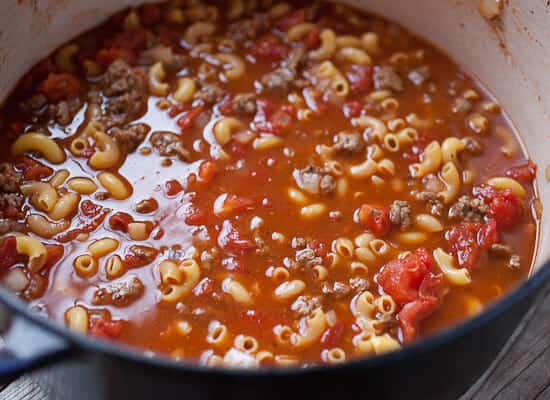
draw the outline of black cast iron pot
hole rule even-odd
[[[532,277],[501,300],[473,319],[393,353],[349,362],[339,366],[327,366],[304,369],[258,370],[223,370],[178,363],[163,358],[149,358],[133,351],[129,348],[71,333],[59,324],[34,313],[5,289],[0,289],[0,301],[7,306],[11,317],[5,339],[5,347],[0,356],[0,376],[3,383],[35,368],[54,363],[65,363],[66,367],[61,369],[55,387],[51,387],[52,398],[85,400],[100,399],[148,399],[175,398],[198,399],[280,399],[300,397],[335,400],[340,395],[348,398],[403,399],[456,399],[477,381],[503,348],[514,332],[550,286],[550,262]]]

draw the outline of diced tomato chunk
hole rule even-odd
[[[183,187],[179,181],[174,179],[173,179],[166,181],[164,187],[165,194],[168,196],[174,196],[182,191],[183,191]]]
[[[96,229],[100,225],[111,210],[96,204],[89,200],[85,200],[80,203],[80,210],[75,219],[74,228],[68,231],[62,233],[55,237],[56,240],[63,243],[73,240],[81,233],[89,233]]]
[[[372,74],[373,68],[369,65],[353,65],[347,70],[346,75],[351,85],[350,84],[351,93],[355,95],[371,92],[372,88]]]
[[[514,179],[524,184],[531,184],[536,177],[537,165],[532,160],[528,160],[526,164],[512,167],[505,171],[505,175]]]
[[[192,127],[196,118],[201,114],[204,108],[203,104],[198,106],[193,108],[184,115],[177,120],[177,124],[182,130],[185,129]]]
[[[272,35],[271,35],[260,38],[256,41],[250,50],[250,54],[256,58],[256,59],[270,61],[279,61],[285,59],[288,55],[289,51],[289,47],[283,43],[282,43],[280,39]]]
[[[112,230],[118,231],[127,232],[129,224],[134,221],[134,218],[130,215],[124,212],[117,212],[109,218],[109,224]]]
[[[257,102],[257,111],[253,123],[253,129],[258,132],[263,133],[270,133],[276,135],[281,135],[284,130],[291,124],[293,116],[295,113],[295,109],[284,105],[278,108],[277,108],[275,104],[265,99],[259,99]]]
[[[426,298],[420,298],[405,305],[398,314],[398,317],[403,338],[404,343],[408,343],[417,337],[420,323],[432,314],[439,306],[439,302],[437,298],[433,297],[428,297]]]
[[[328,348],[332,348],[337,347],[341,345],[344,334],[345,328],[344,330],[344,325],[342,322],[338,322],[331,327],[325,330],[325,331],[321,337],[321,343]]]
[[[184,222],[188,225],[196,226],[199,225],[203,225],[206,221],[206,215],[205,211],[200,208],[196,205],[192,203],[188,203],[188,204],[184,206],[183,211]]]
[[[490,205],[489,215],[495,219],[499,228],[504,229],[512,228],[520,222],[523,214],[523,205],[518,196],[513,193],[510,189],[506,189],[496,194],[491,200]]]
[[[274,22],[275,27],[280,30],[285,32],[293,26],[297,25],[305,21],[305,8],[300,8],[285,16],[280,18]]]
[[[223,100],[218,104],[218,111],[224,115],[231,115],[234,113],[233,106],[233,95],[230,94],[225,96]]]
[[[310,50],[317,48],[318,48],[321,42],[320,37],[320,33],[319,28],[315,27],[309,31],[304,38],[303,42],[307,49]]]
[[[474,196],[483,198],[485,202],[489,205],[489,216],[495,219],[499,229],[508,229],[512,228],[520,222],[524,213],[524,207],[520,198],[509,189],[498,190],[491,186],[487,185],[482,185],[473,188],[472,192]]]
[[[208,183],[212,181],[218,172],[218,169],[217,164],[211,161],[206,161],[201,164],[199,168],[198,175],[201,181]]]
[[[119,320],[109,320],[102,318],[90,318],[90,324],[89,335],[93,336],[97,338],[106,339],[114,339],[118,337],[121,333],[123,328],[123,322]]]
[[[125,61],[131,65],[135,65],[137,57],[135,53],[127,49],[121,48],[105,48],[98,51],[96,55],[96,61],[103,66],[107,67],[116,60],[120,59]]]
[[[358,222],[363,226],[371,231],[375,236],[382,237],[386,235],[390,232],[391,226],[391,222],[389,216],[389,210],[387,207],[383,208],[375,207],[367,204],[363,204],[358,211]]]
[[[362,111],[362,104],[356,101],[352,101],[354,102],[349,102],[344,104],[343,108],[343,112],[346,117],[349,118],[355,118],[360,116]]]
[[[24,180],[39,180],[45,178],[49,176],[53,173],[52,169],[29,157],[25,156],[15,163],[15,167],[22,173]]]
[[[324,243],[319,240],[315,239],[309,242],[309,246],[314,252],[317,257],[319,257],[323,258],[328,254],[328,250]]]
[[[168,112],[168,116],[171,118],[174,118],[185,111],[189,109],[188,105],[178,103],[178,104],[173,105],[169,110]]]
[[[477,239],[478,243],[482,248],[487,249],[493,244],[498,243],[500,240],[497,228],[497,222],[493,219],[489,219],[486,223],[482,225],[477,234]]]
[[[460,224],[452,228],[447,232],[446,237],[450,247],[451,252],[457,257],[458,265],[462,268],[473,269],[479,257],[480,252],[477,237],[477,233],[481,226],[481,223],[467,222],[463,222]]]
[[[250,240],[245,238],[243,234],[237,230],[237,228],[228,220],[224,220],[222,227],[217,240],[220,247],[224,250],[235,254],[242,255],[252,251],[255,247],[254,243]]]
[[[76,97],[79,93],[81,85],[79,80],[74,75],[67,73],[50,73],[46,79],[38,86],[38,91],[46,96],[47,99],[51,102],[57,102],[71,98]]]
[[[419,296],[419,290],[422,283],[428,274],[433,268],[433,258],[425,248],[418,248],[415,252],[404,258],[400,259],[395,259],[385,264],[377,275],[377,282],[383,288],[384,292],[390,295],[398,304],[404,304],[416,300]]]
[[[0,248],[0,272],[4,271],[16,263],[18,256],[16,244],[16,238],[13,236],[6,236],[2,241]]]
[[[152,26],[156,24],[161,21],[162,15],[162,11],[159,5],[155,4],[146,4],[141,6],[139,10],[140,20],[141,23],[146,26]]]
[[[447,231],[446,237],[451,251],[457,258],[459,266],[470,270],[475,268],[480,255],[480,249],[488,249],[491,245],[499,242],[500,240],[497,228],[497,222],[493,219],[489,219],[487,223],[469,222],[463,222]]]
[[[255,203],[250,199],[242,197],[232,194],[222,194],[215,200],[214,205],[214,214],[219,217],[225,217],[238,212],[248,209]]]

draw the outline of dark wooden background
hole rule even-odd
[[[459,400],[521,400],[550,399],[550,295],[547,294],[544,301],[534,311],[533,315],[510,343],[499,359],[496,360],[493,366],[479,382]],[[45,369],[23,377],[4,388],[0,393],[0,400],[54,400],[54,396],[49,396],[45,388],[46,384],[51,385],[52,381],[60,387],[64,386],[62,374]]]

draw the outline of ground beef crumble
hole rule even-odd
[[[387,89],[399,92],[403,90],[403,80],[394,67],[390,66],[381,66],[374,69],[373,79],[375,88],[379,90],[383,89]]]
[[[102,79],[100,85],[104,95],[108,97],[107,104],[105,108],[105,115],[99,119],[106,129],[115,126],[120,126],[132,121],[142,114],[146,108],[147,94],[147,90],[144,73],[139,69],[130,67],[124,60],[116,60],[109,66]]]
[[[357,132],[351,132],[343,131],[336,134],[334,138],[334,144],[332,147],[338,152],[344,154],[355,154],[359,153],[365,149],[365,143],[361,134]]]
[[[142,143],[150,129],[149,125],[142,123],[136,123],[123,128],[113,127],[108,133],[115,139],[119,146],[122,151],[127,154],[134,152],[141,143]]]
[[[390,207],[389,216],[391,221],[393,225],[399,226],[401,230],[406,230],[411,224],[411,207],[407,201],[399,200],[395,200]]]
[[[262,90],[263,92],[285,94],[294,88],[303,86],[305,82],[298,78],[298,72],[300,65],[304,62],[306,53],[305,47],[301,46],[291,50],[286,60],[282,62],[282,66],[269,73],[268,73],[261,78]]]
[[[323,168],[320,168],[310,164],[302,170],[296,170],[293,172],[293,176],[298,187],[306,192],[310,194],[320,194],[327,195],[333,193],[336,188],[336,181],[334,177],[326,172]]]
[[[311,268],[318,265],[322,264],[322,258],[317,256],[314,251],[310,247],[296,251],[295,260],[297,267],[302,268]]]
[[[437,199],[437,194],[429,191],[421,191],[419,192],[413,192],[413,196],[417,201],[425,202],[428,208],[428,212],[432,215],[442,217],[445,209],[444,203]]]
[[[459,198],[457,202],[450,207],[448,214],[449,218],[462,221],[478,222],[482,221],[484,216],[486,215],[489,210],[489,208],[486,203],[482,199],[478,198],[474,198],[469,196],[464,195]]]
[[[195,93],[195,99],[202,101],[206,105],[212,105],[219,102],[223,99],[225,95],[225,91],[220,87],[216,84],[204,84],[198,92]]]
[[[141,297],[145,289],[144,285],[138,277],[134,275],[130,275],[120,279],[111,283],[106,286],[95,291],[93,295],[92,302],[95,305],[112,305],[116,307],[124,307],[132,303]]]
[[[495,243],[490,246],[489,251],[494,256],[508,259],[507,266],[513,269],[519,269],[521,266],[521,259],[519,255],[513,253],[512,248],[508,245],[503,244],[499,243]]]
[[[13,165],[10,163],[5,162],[0,165],[0,191],[3,192],[14,193],[19,191],[19,186],[22,179],[22,175],[14,170]]]
[[[178,135],[174,133],[165,131],[157,131],[152,134],[150,138],[151,145],[158,151],[160,155],[166,157],[177,156],[180,160],[184,161],[188,161],[190,154],[188,150],[184,147]]]
[[[470,136],[467,136],[462,139],[463,143],[464,141],[466,151],[473,155],[478,155],[482,153],[483,151],[483,146],[478,139],[475,138]]]
[[[411,82],[417,86],[421,86],[422,85],[429,80],[431,75],[430,70],[428,66],[422,66],[410,71],[408,74],[408,78]]]
[[[323,282],[321,289],[323,294],[329,296],[339,299],[345,297],[351,293],[351,288],[346,284],[342,282],[336,281],[332,283],[327,282]]]
[[[300,295],[291,305],[290,309],[300,316],[306,316],[310,315],[313,311],[321,306],[321,300],[319,296]]]
[[[246,93],[242,94],[237,94],[232,102],[232,110],[234,114],[240,116],[255,115],[257,107],[256,104],[256,95],[252,93]]]

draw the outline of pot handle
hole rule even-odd
[[[8,328],[2,335],[0,342],[0,386],[7,384],[17,377],[38,367],[64,359],[74,353],[73,348],[69,342],[55,335],[40,328],[25,318],[15,316],[14,318],[9,317]],[[6,314],[11,313],[3,306],[0,313],[4,314],[0,318],[5,320]]]

